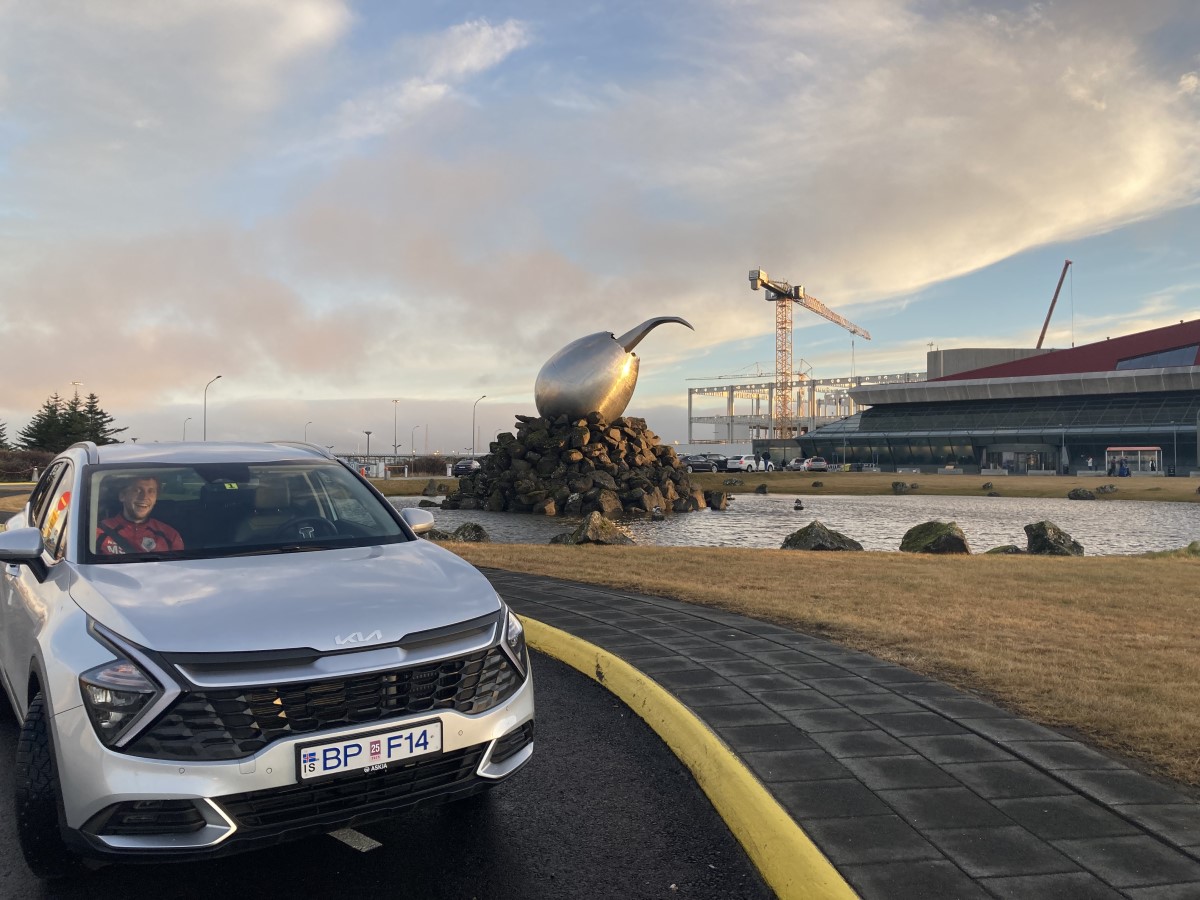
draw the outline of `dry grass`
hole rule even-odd
[[[28,498],[28,494],[23,494],[19,496],[6,496],[0,497],[0,512],[7,512],[14,513],[20,511],[24,506]]]
[[[613,586],[721,608],[818,634],[983,694],[1038,722],[1075,729],[1093,742],[1142,761],[1152,769],[1190,785],[1200,785],[1200,609],[1196,595],[1200,560],[1189,556],[1061,558],[1031,557],[942,557],[887,553],[840,554],[718,548],[568,547],[504,544],[447,544],[449,548],[475,564]]]

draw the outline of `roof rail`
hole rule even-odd
[[[98,464],[98,448],[96,443],[92,441],[81,441],[70,445],[67,450],[79,448],[85,451],[89,465],[93,465]]]

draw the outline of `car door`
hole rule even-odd
[[[0,599],[0,651],[3,655],[0,665],[10,697],[14,699],[19,714],[24,717],[30,661],[34,658],[37,636],[58,604],[68,600],[69,571],[63,562],[72,528],[74,491],[73,487],[74,467],[64,459],[47,471],[31,497],[31,525],[40,529],[45,549],[42,557],[43,569],[40,574],[28,565],[4,566],[2,595]]]

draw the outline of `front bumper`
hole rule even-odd
[[[205,857],[234,853],[383,818],[418,804],[470,796],[510,776],[531,758],[533,750],[533,681],[531,673],[509,701],[483,714],[467,715],[452,711],[414,716],[413,721],[441,720],[443,750],[379,772],[363,772],[316,782],[300,783],[296,769],[296,743],[312,742],[313,734],[277,742],[247,759],[216,762],[183,762],[144,758],[107,750],[99,742],[82,706],[55,717],[55,744],[69,843],[84,856],[113,860],[138,861]],[[363,732],[360,725],[320,734],[330,740]],[[405,719],[393,719],[387,724],[403,726]]]

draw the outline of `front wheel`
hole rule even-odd
[[[687,473],[692,473],[694,472],[694,468],[690,465],[689,464],[686,468]]]
[[[63,840],[60,824],[61,789],[52,747],[47,713],[43,696],[39,692],[31,703],[19,735],[14,776],[14,810],[18,840],[27,865],[37,877],[48,880],[64,878],[80,871],[79,860],[67,847]]]

